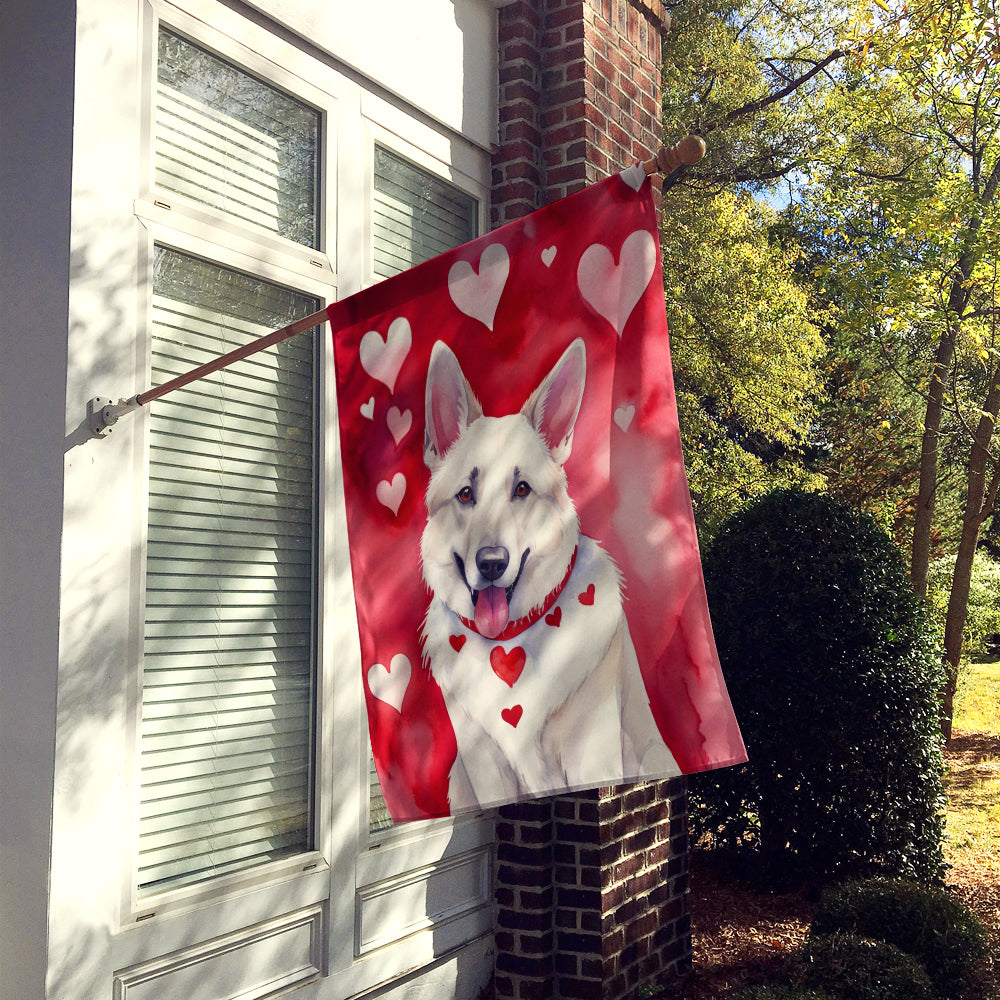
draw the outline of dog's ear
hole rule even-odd
[[[449,347],[441,341],[437,341],[433,346],[429,364],[425,395],[425,431],[424,454],[425,462],[429,468],[434,469],[457,439],[462,430],[482,414],[482,409],[463,373],[456,357]]]
[[[564,464],[570,454],[574,429],[582,401],[586,375],[586,350],[582,338],[577,338],[566,350],[553,368],[524,405],[521,412],[546,441],[553,458],[560,465]]]

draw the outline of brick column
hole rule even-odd
[[[687,814],[685,778],[596,790],[502,808],[497,822],[495,996],[515,1000],[575,999],[616,1000],[630,995],[638,986],[686,972],[692,959],[687,904]],[[660,0],[515,0],[499,9],[499,136],[493,163],[492,223],[498,227],[648,156],[660,143],[660,56],[662,37],[669,19]]]
[[[493,226],[500,225],[588,185],[649,155],[660,145],[660,43],[670,19],[661,0],[516,0],[499,9],[499,136],[493,160]]]

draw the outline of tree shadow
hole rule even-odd
[[[960,756],[964,761],[968,756],[977,762],[989,759],[1000,761],[1000,735],[981,733],[967,733],[962,732],[953,734],[947,745],[947,754]]]

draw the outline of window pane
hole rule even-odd
[[[314,683],[315,435],[315,330],[290,339],[176,391],[150,405],[150,468],[142,708],[139,885],[142,894],[196,882],[311,848]],[[152,382],[156,385],[318,309],[316,299],[164,248],[157,248],[154,264]]]
[[[466,242],[477,236],[477,201],[468,194],[376,145],[373,212],[374,248],[374,273],[381,278],[387,278]],[[373,833],[391,826],[392,822],[381,792],[373,760],[369,750],[369,829]]]
[[[310,247],[318,246],[319,113],[255,77],[196,46],[165,28],[160,28],[155,127],[155,182],[160,189],[175,192],[253,225]]]
[[[477,235],[477,201],[457,188],[376,145],[375,154],[374,240],[374,273],[381,278],[389,277],[468,241]]]

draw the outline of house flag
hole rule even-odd
[[[348,531],[371,745],[386,804],[395,822],[452,814],[582,788],[691,773],[747,759],[715,651],[678,431],[651,184],[636,166],[331,306]]]

